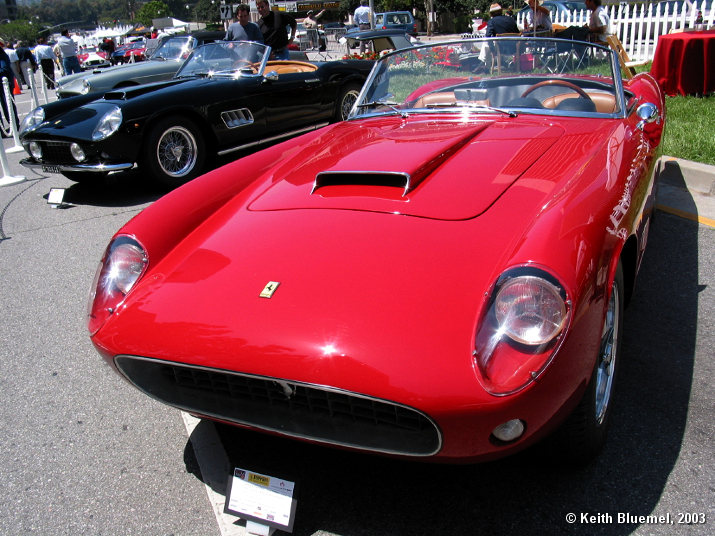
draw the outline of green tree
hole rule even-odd
[[[147,26],[151,26],[153,19],[161,18],[169,16],[169,8],[167,4],[160,0],[153,0],[142,5],[136,13],[135,20]]]
[[[219,0],[199,0],[196,4],[194,8],[195,20],[198,21],[210,23],[214,23],[220,21],[220,4]]]

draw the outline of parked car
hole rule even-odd
[[[377,54],[381,54],[389,51],[412,47],[420,42],[412,38],[402,30],[368,30],[358,31],[350,31],[340,38],[339,42],[346,45],[347,56],[351,55],[353,49],[359,48],[361,43],[365,43],[366,49]]]
[[[146,42],[132,42],[118,47],[111,55],[111,63],[114,65],[142,61],[146,59]]]
[[[313,40],[311,40],[311,35],[309,30],[305,28],[302,23],[297,23],[297,27],[294,42],[288,47],[294,50],[302,50],[311,49],[325,51],[327,47],[325,30],[321,29],[314,29]]]
[[[416,36],[417,34],[417,25],[412,14],[408,11],[394,11],[394,12],[375,13],[374,26],[375,29],[389,30],[401,30],[411,35]]]
[[[573,1],[566,2],[555,0],[546,0],[541,4],[550,11],[550,15],[552,20],[558,15],[567,15],[570,13],[578,12],[589,13],[585,4],[586,3]],[[519,10],[519,13],[525,15],[530,9],[528,5]]]
[[[86,95],[57,101],[37,108],[26,117],[21,126],[20,138],[29,155],[22,165],[62,174],[75,181],[94,181],[110,172],[141,167],[145,175],[169,187],[175,187],[197,176],[210,166],[214,157],[252,148],[323,126],[347,116],[372,65],[365,61],[313,63],[293,61],[268,61],[270,47],[250,42],[216,42],[204,45],[195,50],[173,79],[157,83],[108,91],[101,97]]]
[[[571,41],[518,39],[519,48],[532,55],[532,68],[480,75],[461,69],[462,58],[487,47],[516,43],[513,38],[435,44],[392,52],[377,62],[348,120],[300,136],[221,167],[156,201],[117,232],[106,250],[93,284],[88,321],[92,342],[109,365],[132,385],[153,398],[198,416],[295,439],[419,460],[478,461],[509,455],[551,434],[560,460],[587,461],[605,441],[620,362],[625,306],[632,297],[655,203],[655,172],[665,118],[664,96],[648,72],[622,81],[613,51],[585,42],[573,53]],[[563,48],[555,74],[551,51]]]
[[[85,48],[77,55],[83,70],[105,68],[110,66],[111,64],[107,57],[107,53],[96,48],[92,47],[93,48]]]
[[[189,55],[194,49],[202,44],[222,39],[226,32],[198,32],[190,35],[172,36],[163,41],[148,61],[138,63],[121,65],[101,70],[88,71],[63,77],[58,80],[57,94],[59,98],[102,92],[117,88],[167,80],[173,77]]]

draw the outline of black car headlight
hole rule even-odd
[[[100,118],[92,134],[92,141],[100,141],[105,139],[115,133],[119,128],[122,122],[122,112],[120,108],[115,105]]]
[[[83,79],[82,82],[82,87],[80,91],[80,94],[86,94],[90,92],[91,90],[91,84],[87,79]]]
[[[73,157],[76,161],[81,162],[86,159],[86,155],[84,151],[79,144],[73,142],[70,146],[70,152]]]
[[[20,134],[31,131],[44,122],[45,116],[45,112],[43,107],[38,107],[31,111],[22,121],[20,127]]]
[[[474,349],[475,364],[486,389],[493,394],[502,395],[517,392],[528,385],[545,370],[559,348],[570,323],[571,315],[571,302],[564,287],[554,275],[539,267],[531,265],[513,268],[503,273],[496,282],[487,308],[477,330]]]
[[[42,156],[42,150],[40,144],[34,141],[33,141],[28,144],[28,150],[32,157],[36,159],[37,160],[41,160]]]

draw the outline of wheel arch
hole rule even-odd
[[[187,107],[185,108],[174,108],[167,110],[162,110],[151,116],[146,119],[142,133],[142,143],[145,143],[150,132],[154,124],[166,118],[177,117],[184,119],[188,119],[196,125],[207,146],[217,146],[217,139],[204,117],[192,108]],[[215,152],[211,152],[207,151],[207,156],[211,157],[215,156]]]
[[[628,305],[633,294],[634,289],[638,263],[638,241],[635,235],[631,235],[626,241],[617,260],[620,260],[623,269],[624,289],[624,306]],[[612,268],[613,275],[616,272],[617,261]]]

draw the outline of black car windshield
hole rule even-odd
[[[186,59],[189,55],[194,45],[193,46],[194,38],[187,36],[182,37],[172,37],[164,40],[152,55],[150,59],[169,60]]]
[[[270,51],[270,47],[255,42],[237,41],[222,41],[203,45],[194,50],[188,59],[177,73],[175,77],[180,78],[204,76],[213,77],[229,77],[236,78],[242,76],[263,75]]]
[[[410,116],[417,114],[507,114],[513,117],[522,114],[555,115],[590,117],[622,114],[625,107],[622,81],[616,57],[609,48],[584,42],[554,39],[505,37],[447,42],[401,50],[386,55],[376,63],[350,118],[380,114]]]

